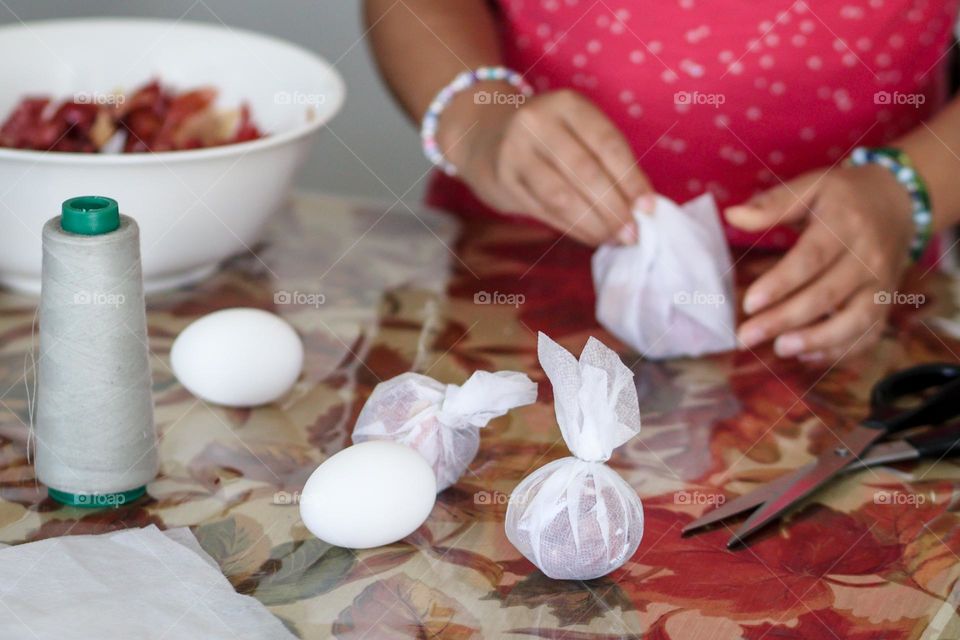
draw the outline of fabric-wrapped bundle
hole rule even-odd
[[[656,359],[700,355],[733,349],[736,345],[732,262],[715,203],[711,195],[705,194],[679,207],[668,199],[659,196],[653,214],[636,213],[640,242],[630,246],[603,245],[594,253],[592,264],[598,322],[618,338],[645,357]]]
[[[594,338],[590,338],[578,360],[542,332],[539,336],[538,353],[541,365],[553,385],[556,415],[565,442],[573,455],[545,465],[522,480],[510,497],[505,526],[507,538],[528,559],[550,578],[584,580],[603,576],[623,565],[636,551],[643,534],[642,504],[635,490],[617,473],[604,464],[615,449],[640,431],[640,418],[638,401],[633,375],[616,354]]]
[[[374,439],[390,439],[415,449],[431,464],[436,475],[438,492],[456,483],[476,455],[479,447],[479,430],[495,418],[506,414],[509,410],[536,402],[537,385],[522,373],[507,371],[492,373],[478,370],[462,385],[445,385],[427,376],[416,373],[406,373],[378,384],[360,412],[352,437],[354,444]]]

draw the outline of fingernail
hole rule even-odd
[[[751,326],[739,332],[738,337],[741,344],[741,348],[749,348],[761,342],[765,339],[765,332],[761,327]]]
[[[744,313],[751,314],[765,307],[769,303],[769,298],[764,292],[749,292],[745,297],[743,304]]]
[[[781,357],[789,357],[799,354],[804,348],[804,342],[798,335],[792,334],[786,334],[777,338],[774,344],[774,350],[777,355]]]
[[[617,234],[617,240],[623,245],[631,245],[636,244],[638,237],[638,231],[635,223],[629,223],[624,225]]]
[[[756,218],[759,210],[757,207],[753,207],[749,205],[739,205],[726,208],[724,214],[727,221],[735,226],[740,227],[746,225],[751,225]]]
[[[814,352],[804,353],[797,356],[797,359],[803,362],[818,362],[824,360],[825,354],[821,351]]]
[[[652,214],[656,207],[656,200],[653,194],[648,193],[641,196],[636,200],[635,207],[641,211],[648,214]]]

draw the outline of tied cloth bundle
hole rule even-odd
[[[43,229],[43,251],[39,346],[35,422],[36,474],[56,501],[79,506],[116,506],[140,497],[158,470],[138,229],[134,219],[120,215],[117,203],[109,198],[89,196],[64,201],[62,215],[47,222]]]
[[[592,269],[597,299],[596,314],[600,324],[644,357],[656,359],[700,355],[734,349],[736,345],[732,262],[715,202],[709,193],[680,206],[659,195],[653,214],[636,213],[640,242],[630,246],[603,245],[593,254]]]
[[[479,446],[479,431],[493,419],[505,415],[509,410],[536,402],[537,385],[522,373],[507,371],[495,372],[477,371],[462,385],[445,385],[425,375],[409,372],[378,384],[360,413],[352,437],[354,444],[376,439],[389,439],[415,449],[427,460],[436,475],[438,492],[456,483],[477,454]]]
[[[541,332],[537,343],[539,360],[553,387],[556,416],[565,442],[573,455],[547,464],[523,479],[510,496],[505,525],[506,534],[511,543],[547,576],[556,579],[587,580],[603,576],[623,565],[637,549],[643,534],[644,521],[641,501],[633,488],[616,472],[604,464],[616,449],[640,431],[639,405],[632,373],[613,352],[591,336],[578,359]]]

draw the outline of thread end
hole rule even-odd
[[[102,196],[79,196],[64,201],[62,205],[61,228],[68,232],[83,235],[102,235],[116,230],[120,225],[119,207],[116,200]]]
[[[85,508],[97,508],[118,507],[138,499],[146,493],[146,485],[127,491],[101,494],[85,493],[74,493],[63,491],[48,487],[48,495],[55,501],[64,505]]]

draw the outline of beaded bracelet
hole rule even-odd
[[[534,94],[533,87],[517,72],[504,67],[481,67],[475,70],[462,72],[456,76],[452,82],[440,90],[429,106],[423,117],[420,134],[424,153],[429,161],[450,176],[456,175],[456,168],[444,158],[437,142],[436,135],[440,116],[446,107],[457,94],[481,82],[490,81],[504,81],[518,89],[524,97],[529,98]]]
[[[849,165],[854,166],[862,166],[868,164],[877,164],[891,171],[895,178],[908,192],[912,206],[912,215],[915,231],[910,250],[910,255],[913,261],[920,260],[932,236],[932,220],[931,203],[926,185],[915,169],[909,157],[901,150],[890,147],[880,147],[874,148],[858,147],[853,150],[849,158]]]

